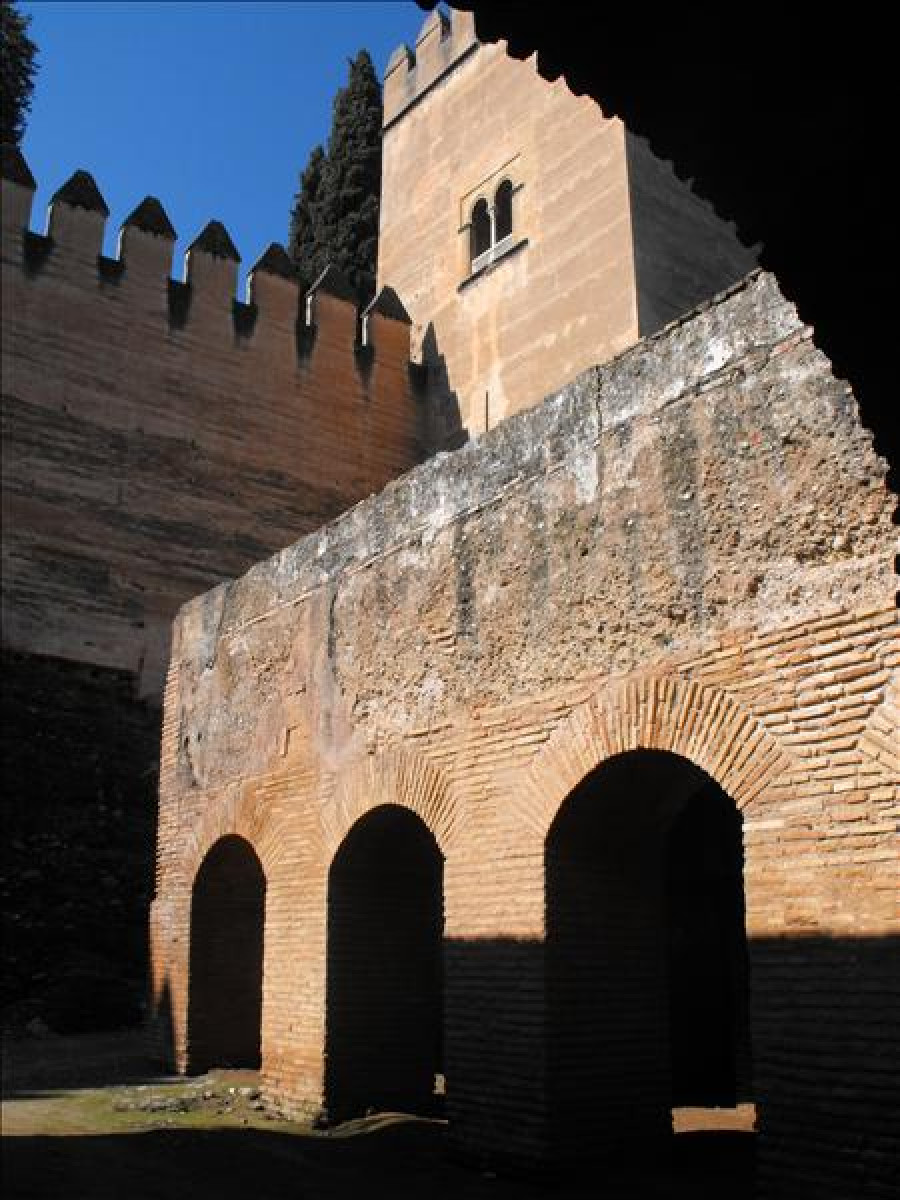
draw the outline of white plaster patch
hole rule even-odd
[[[432,705],[439,703],[443,697],[445,690],[445,686],[441,677],[433,671],[430,671],[419,684],[419,700]]]
[[[720,338],[715,338],[707,343],[701,369],[702,374],[711,374],[721,369],[733,356],[733,347],[727,340]]]
[[[590,503],[596,498],[599,480],[596,454],[592,445],[583,450],[572,458],[572,470],[575,487],[576,504],[582,505]]]

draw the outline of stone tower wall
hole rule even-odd
[[[588,367],[608,359],[740,278],[756,261],[722,221],[642,145],[627,137],[620,121],[606,118],[591,99],[574,97],[563,80],[550,85],[537,74],[535,63],[511,60],[503,44],[481,45],[475,38],[472,14],[454,10],[448,19],[437,10],[427,18],[413,50],[400,46],[387,65],[384,83],[384,123],[379,278],[396,286],[414,322],[413,350],[429,364],[429,390],[435,401],[432,436],[436,444],[452,445],[541,400]],[[512,182],[513,233],[475,270],[470,255],[471,214],[479,196],[491,201],[504,178]]]

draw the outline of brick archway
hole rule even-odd
[[[364,759],[338,777],[331,801],[322,811],[323,840],[326,864],[330,864],[344,839],[356,822],[367,813],[383,805],[398,805],[415,813],[433,835],[444,858],[448,859],[457,835],[459,806],[451,784],[441,771],[417,754],[405,749]]]
[[[182,874],[187,886],[191,886],[201,865],[212,846],[224,836],[237,835],[249,843],[259,858],[269,884],[278,877],[278,867],[288,842],[284,835],[284,819],[274,816],[266,797],[251,789],[231,790],[224,795],[209,798],[202,819],[186,835],[181,860]]]
[[[578,784],[603,761],[631,750],[650,749],[670,751],[687,759],[703,770],[729,794],[740,811],[751,811],[759,795],[775,787],[787,794],[792,786],[793,762],[772,735],[726,692],[675,676],[630,680],[591,697],[568,715],[532,762],[523,779],[518,802],[520,818],[543,841],[562,803]]]

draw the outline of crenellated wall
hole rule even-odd
[[[335,516],[421,460],[417,407],[410,376],[408,322],[395,297],[382,293],[366,319],[366,345],[360,344],[355,298],[335,270],[326,271],[305,299],[300,296],[286,252],[274,244],[249,271],[246,301],[235,298],[239,255],[222,224],[212,221],[187,250],[182,279],[171,278],[175,232],[159,202],[149,197],[122,223],[116,260],[101,256],[107,207],[91,176],[80,171],[53,196],[46,235],[28,231],[33,186],[24,163],[8,165],[3,182],[3,385],[4,643],[15,649],[140,674],[142,695],[159,696],[167,657],[169,623],[182,602]]]
[[[270,1099],[306,1115],[332,1102],[326,1066],[335,974],[327,969],[335,930],[348,938],[334,866],[345,847],[362,847],[369,817],[402,809],[429,832],[443,859],[443,1060],[451,1141],[474,1161],[528,1166],[607,1154],[672,1127],[672,1102],[659,877],[661,812],[673,812],[699,777],[723,789],[727,817],[741,832],[749,982],[739,988],[752,1044],[738,1066],[758,1110],[760,1195],[790,1199],[888,1195],[898,1148],[898,1048],[888,1035],[898,983],[898,648],[890,493],[853,399],[769,276],[759,274],[455,453],[427,462],[336,521],[185,607],[178,616],[164,711],[156,889],[151,921],[156,1008],[180,1069],[192,1068],[190,918],[198,871],[222,838],[243,838],[267,877],[261,1026],[263,1079]],[[549,834],[573,793],[587,784],[612,850],[587,862],[593,940],[559,939],[559,894],[572,857],[549,869]],[[590,969],[572,975],[590,1007],[590,1039],[575,1040],[549,971],[562,950]],[[362,968],[356,976],[340,961],[355,1007],[397,1013]],[[410,869],[398,826],[372,854],[392,880]],[[391,920],[377,907],[381,978],[391,970]],[[576,1073],[579,1121],[561,1120],[556,1100]],[[394,917],[403,970],[409,967],[408,930]]]
[[[103,1025],[136,1019],[146,974],[145,909],[151,887],[152,831],[161,693],[173,617],[182,603],[338,515],[420,461],[419,408],[409,361],[409,322],[395,294],[384,290],[359,323],[355,300],[341,275],[329,268],[302,297],[285,250],[273,244],[250,270],[245,301],[235,298],[239,255],[223,225],[212,221],[189,246],[179,278],[172,278],[175,231],[159,200],[148,196],[122,223],[116,259],[101,255],[108,208],[91,175],[80,170],[54,194],[45,234],[28,230],[35,182],[19,153],[4,151],[2,190],[2,625],[5,672],[11,680],[2,736],[4,786],[9,823],[4,872],[13,879],[27,869],[32,881],[9,897],[5,943],[12,949],[1,996],[23,1022],[38,1015],[60,1031],[91,1018]]]

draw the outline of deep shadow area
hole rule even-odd
[[[422,442],[427,454],[458,449],[468,441],[468,433],[463,425],[457,393],[452,388],[445,356],[441,353],[433,323],[429,322],[423,335],[421,355],[424,393],[422,423]]]
[[[152,885],[160,724],[159,710],[137,699],[137,678],[129,673],[3,649],[0,719],[3,809],[2,878],[4,964],[0,989],[5,1027],[21,1028],[36,1017],[58,1034],[131,1027],[140,1022],[147,975],[146,923]]]
[[[559,1168],[539,1173],[533,1155],[542,1135],[543,943],[521,939],[447,940],[448,1128],[427,1122],[390,1130],[375,1121],[373,1136],[342,1140],[340,1129],[318,1138],[256,1129],[213,1132],[184,1129],[87,1137],[6,1136],[3,1156],[8,1195],[43,1200],[80,1196],[109,1200],[189,1196],[194,1200],[229,1200],[233,1196],[356,1199],[360,1197],[558,1197],[567,1200],[751,1200],[755,1141],[760,1194],[792,1200],[875,1200],[895,1193],[900,1123],[900,1048],[895,1036],[900,977],[900,938],[797,937],[750,940],[758,1136],[702,1132],[676,1135],[663,1145],[635,1140],[627,1151],[576,1176]],[[98,1081],[95,1063],[79,1085],[75,1039],[50,1039],[35,1044],[47,1061],[38,1071],[25,1043],[15,1079],[19,1096],[47,1086],[81,1086]],[[110,1045],[102,1055],[128,1063],[135,1051]],[[63,1048],[66,1066],[52,1064]]]
[[[192,891],[188,1023],[188,1056],[190,1073],[200,1073],[214,1066],[256,1068],[260,1065],[263,950],[266,883],[261,863],[248,842],[231,834],[220,839],[208,852],[197,874]]]
[[[752,1178],[752,1139],[739,1135],[693,1134],[680,1137],[666,1164],[629,1164],[608,1175],[560,1179],[504,1178],[465,1168],[446,1159],[441,1126],[422,1122],[404,1122],[353,1136],[301,1137],[262,1131],[155,1131],[127,1136],[9,1138],[4,1141],[4,1194],[14,1200],[54,1200],[61,1196],[108,1200],[246,1200],[433,1200],[533,1200],[543,1197],[576,1200],[694,1200],[750,1200],[749,1182]]]
[[[704,772],[677,754],[637,750],[612,759],[586,777],[564,802],[549,832],[546,845],[547,1080],[550,1134],[554,1157],[564,1161],[618,1152],[631,1142],[665,1139],[671,1131],[671,1109],[677,1105],[733,1106],[736,1102],[739,1017],[746,1013],[746,941],[744,930],[740,817],[728,796]]]
[[[159,1071],[142,1030],[36,1040],[30,1037],[4,1037],[2,1056],[2,1092],[5,1100],[52,1091],[115,1086],[148,1082],[159,1078]]]
[[[853,938],[801,936],[748,939],[760,1195],[787,1200],[859,1200],[887,1196],[896,1191],[896,1170],[900,1155],[900,1043],[895,1034],[900,990],[900,937]],[[528,1170],[528,1153],[544,1134],[542,1035],[545,1024],[541,984],[545,951],[542,943],[521,939],[447,940],[447,1034],[449,1138],[470,1161],[482,1161],[513,1170]],[[658,1138],[644,1139],[641,1109],[633,1125],[630,1090],[619,1105],[607,1104],[617,1136],[624,1131],[630,1144],[616,1150],[601,1123],[590,1126],[603,1154],[643,1164],[665,1147]],[[643,1069],[648,1060],[654,1074],[658,1048],[634,1038],[627,1046],[631,1069]]]
[[[435,1076],[442,1071],[443,991],[443,859],[434,838],[418,816],[398,806],[385,805],[358,820],[338,850],[329,874],[328,909],[326,1104],[331,1120],[364,1114],[370,1108],[428,1115],[436,1112]]]

